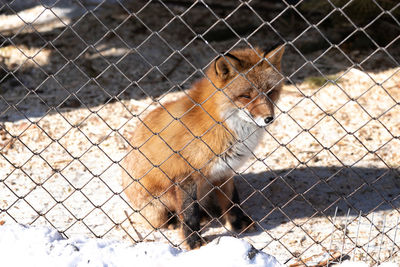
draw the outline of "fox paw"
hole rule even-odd
[[[182,246],[183,249],[190,250],[197,249],[204,245],[206,243],[202,237],[196,232],[193,232],[190,236],[186,237],[186,238]]]
[[[254,222],[251,218],[244,214],[240,208],[235,207],[229,212],[227,220],[227,227],[229,227],[229,229],[239,233],[246,232],[252,232],[256,230],[256,226]]]

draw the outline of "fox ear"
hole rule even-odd
[[[216,74],[222,78],[226,79],[230,77],[235,76],[236,73],[240,71],[242,64],[240,60],[235,56],[229,53],[226,53],[223,58],[222,56],[218,57],[215,61],[215,70]]]
[[[285,49],[285,45],[283,44],[281,45],[280,45],[268,52],[265,52],[263,57],[266,59],[266,64],[274,66],[276,69],[280,71],[281,69],[281,60]]]

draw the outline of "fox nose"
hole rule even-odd
[[[273,116],[269,116],[265,118],[264,121],[267,125],[268,124],[272,122],[274,118]]]

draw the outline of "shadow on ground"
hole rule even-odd
[[[113,5],[105,4],[73,20],[68,26],[54,28],[43,32],[33,31],[0,34],[0,49],[18,47],[13,56],[20,54],[21,59],[16,63],[0,55],[0,121],[14,121],[29,117],[40,117],[44,114],[78,108],[88,108],[122,100],[152,98],[157,98],[169,92],[178,91],[189,88],[193,81],[203,76],[201,71],[221,52],[247,45],[243,38],[253,45],[267,48],[278,43],[293,41],[287,48],[282,65],[289,84],[300,82],[307,77],[333,74],[358,64],[363,70],[378,71],[399,66],[400,50],[395,49],[399,33],[390,26],[390,18],[379,18],[374,25],[366,30],[366,34],[354,31],[354,27],[336,12],[328,16],[329,12],[300,6],[296,10],[272,1],[253,1],[249,6],[244,5],[237,9],[237,5],[229,1],[211,1],[207,7],[200,3],[192,6],[189,2],[173,1],[156,2],[136,1]],[[388,29],[384,37],[374,34],[376,27]],[[338,32],[334,27],[340,18],[344,21]],[[26,49],[33,49],[32,60],[27,58]],[[312,23],[321,22],[317,29],[308,27]],[[44,51],[49,51],[45,60],[41,61]],[[262,24],[262,20],[272,21],[271,25]],[[226,24],[218,19],[226,17]],[[380,51],[377,45],[386,47]],[[295,22],[298,27],[291,27]],[[254,9],[259,11],[256,16]],[[156,12],[157,20],[153,19]]]
[[[397,170],[377,168],[369,168],[353,167],[349,168],[331,167],[309,167],[287,170],[280,170],[273,172],[265,172],[257,174],[246,174],[241,177],[234,177],[241,198],[243,210],[255,221],[259,222],[264,229],[270,229],[294,219],[331,216],[346,216],[349,212],[350,216],[367,215],[373,212],[400,209],[400,176]]]

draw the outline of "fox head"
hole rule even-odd
[[[274,106],[280,95],[282,76],[280,73],[281,69],[281,60],[284,50],[284,46],[282,45],[268,52],[263,52],[259,49],[246,49],[236,50],[219,57],[209,69],[209,75],[212,76],[214,85],[218,88],[221,101],[220,111],[220,115],[224,121],[233,116],[237,116],[243,120],[261,127],[268,125],[274,120]]]

